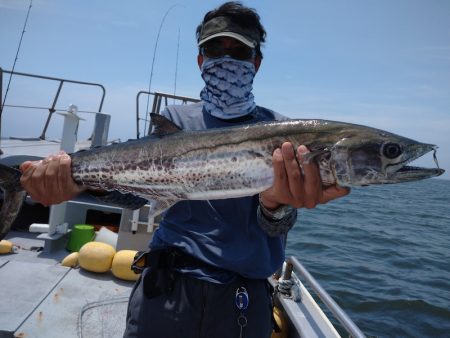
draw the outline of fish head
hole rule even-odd
[[[333,173],[336,183],[342,186],[362,186],[376,184],[389,184],[414,181],[438,176],[446,172],[439,168],[436,157],[436,152],[437,146],[430,144],[421,143],[401,136],[374,129],[368,131],[340,139],[333,147],[330,153],[330,168]],[[437,168],[425,168],[409,166],[408,163],[434,150],[434,160],[436,164]]]

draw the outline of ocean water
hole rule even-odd
[[[288,236],[287,254],[296,256],[368,337],[450,337],[450,180],[430,179],[412,183],[354,188],[349,196],[311,210],[300,209],[298,222]]]

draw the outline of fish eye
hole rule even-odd
[[[383,155],[388,158],[391,159],[393,159],[397,157],[402,154],[402,150],[403,151],[401,146],[395,143],[386,143],[383,147]]]

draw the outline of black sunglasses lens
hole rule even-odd
[[[231,48],[225,48],[221,45],[211,44],[206,46],[202,48],[203,55],[209,58],[218,58],[223,56],[228,55],[235,59],[240,60],[246,60],[251,59],[254,55],[254,50],[248,47],[244,46],[239,46]]]
[[[230,56],[231,56],[236,59],[243,60],[247,60],[253,57],[253,51],[251,48],[243,46],[238,46],[240,47],[237,47],[230,49]]]
[[[225,51],[223,47],[218,45],[209,45],[211,46],[206,46],[203,48],[204,52],[205,53],[203,54],[209,58],[217,58],[223,56]]]

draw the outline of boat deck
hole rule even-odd
[[[2,288],[6,294],[0,304],[0,337],[109,337],[122,337],[125,327],[125,319],[128,298],[134,283],[117,279],[110,273],[100,274],[92,273],[79,269],[72,269],[61,266],[59,262],[68,252],[64,249],[50,255],[35,249],[43,246],[43,241],[34,239],[35,234],[28,234],[13,232],[8,234],[8,240],[21,247],[18,253],[0,256],[0,279],[2,283]]]
[[[20,247],[17,252],[0,256],[0,278],[5,295],[0,305],[0,338],[21,337],[51,338],[56,337],[78,338],[82,337],[109,338],[122,337],[125,329],[125,322],[128,299],[134,283],[117,279],[110,273],[98,274],[79,269],[73,269],[61,266],[59,262],[69,253],[64,248],[50,253],[41,250],[45,241],[36,238],[34,233],[11,231],[6,238]],[[288,331],[288,338],[309,337],[313,338],[324,337],[340,337],[303,285],[299,282],[302,302],[298,303],[291,299],[279,296],[277,302],[282,307],[284,315],[289,318],[284,329]]]

